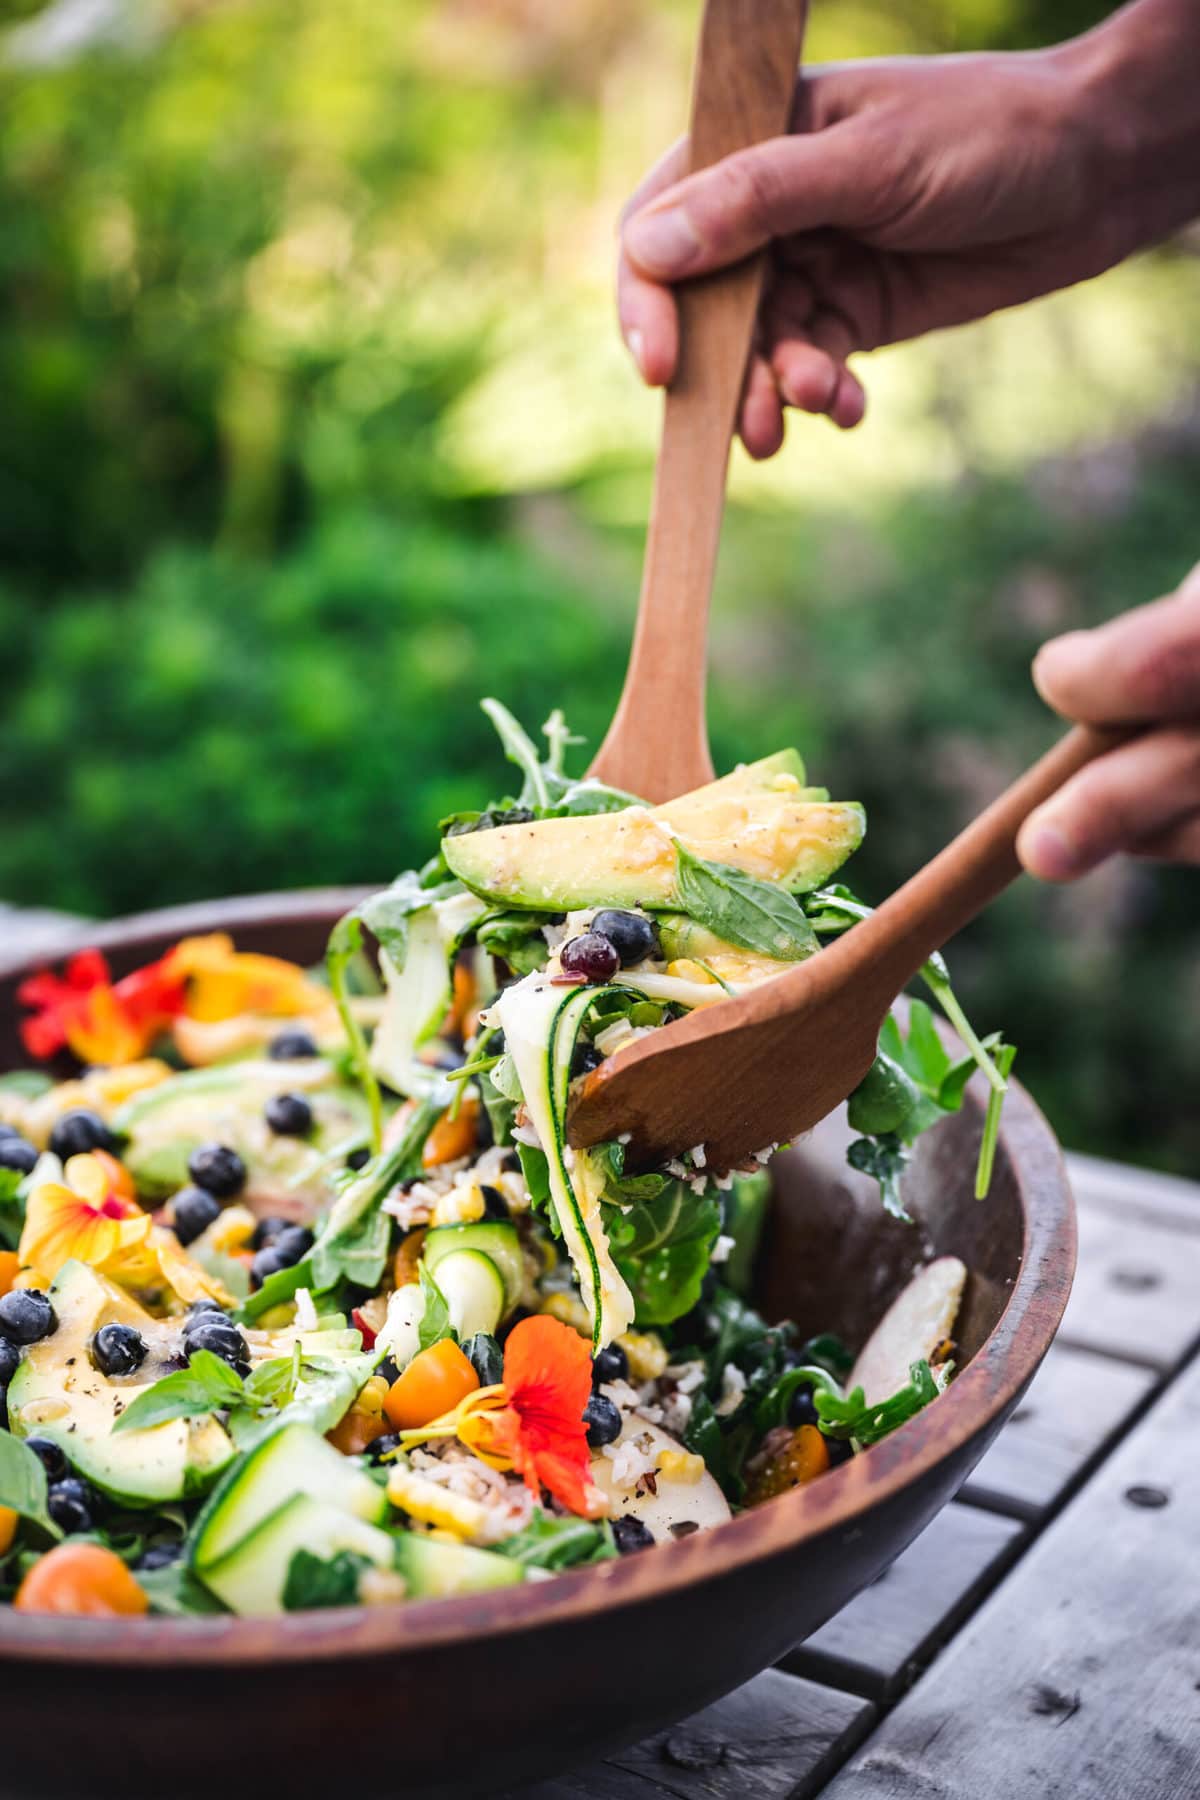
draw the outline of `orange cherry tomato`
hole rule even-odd
[[[0,1251],[0,1298],[11,1291],[15,1283],[20,1267],[20,1259],[16,1252],[10,1251]]]
[[[380,1436],[384,1435],[392,1428],[388,1418],[379,1412],[369,1412],[352,1406],[339,1423],[326,1434],[327,1440],[344,1455],[358,1455]]]
[[[480,1385],[478,1375],[468,1358],[452,1340],[447,1338],[419,1353],[391,1386],[384,1400],[384,1409],[393,1427],[399,1430],[418,1428],[449,1412]]]
[[[806,1483],[827,1471],[830,1465],[826,1441],[818,1427],[808,1424],[798,1427],[769,1460],[755,1470],[748,1483],[746,1499],[748,1505],[756,1505]]]
[[[425,1144],[422,1157],[424,1168],[429,1169],[468,1155],[476,1148],[479,1111],[479,1102],[473,1098],[467,1098],[462,1103],[456,1118],[451,1118],[449,1109],[436,1122]]]
[[[14,1540],[19,1519],[18,1514],[10,1508],[0,1507],[0,1557],[6,1555]]]
[[[396,1251],[393,1264],[394,1283],[397,1288],[413,1284],[419,1280],[418,1268],[426,1235],[426,1228],[421,1227],[407,1233]]]
[[[55,1547],[37,1562],[23,1580],[13,1603],[16,1611],[68,1615],[113,1616],[146,1614],[149,1604],[147,1596],[117,1554],[96,1544],[66,1542]]]

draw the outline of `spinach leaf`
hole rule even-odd
[[[618,1554],[607,1522],[593,1523],[578,1517],[555,1516],[536,1508],[528,1526],[519,1533],[492,1546],[493,1551],[523,1565],[557,1571],[611,1559]]]
[[[282,1606],[285,1611],[294,1611],[355,1605],[358,1599],[361,1573],[370,1566],[369,1560],[354,1552],[343,1550],[326,1560],[303,1548],[294,1553],[289,1563],[282,1596]]]
[[[544,967],[550,953],[541,927],[550,920],[551,914],[500,912],[484,920],[477,930],[477,942],[486,953],[502,959],[517,973],[523,975]]]
[[[816,934],[798,901],[786,890],[729,867],[704,861],[676,841],[679,891],[683,909],[690,917],[722,939],[780,961],[803,960],[818,949]]]
[[[847,1160],[851,1167],[875,1179],[879,1184],[882,1202],[886,1211],[897,1219],[911,1223],[911,1217],[904,1205],[900,1187],[900,1180],[909,1160],[908,1151],[896,1134],[885,1134],[875,1138],[863,1137],[853,1140],[847,1149]]]
[[[18,1170],[0,1169],[0,1249],[17,1250],[24,1221],[24,1203],[20,1192],[24,1178]]]
[[[439,1342],[454,1335],[451,1329],[449,1307],[433,1276],[423,1261],[417,1266],[421,1287],[425,1297],[425,1305],[418,1331],[419,1348],[424,1350]]]
[[[362,923],[356,912],[350,912],[338,921],[331,932],[327,946],[326,963],[330,985],[348,1044],[348,1052],[354,1075],[362,1087],[368,1102],[370,1121],[370,1142],[375,1155],[381,1150],[383,1121],[382,1098],[379,1083],[371,1067],[369,1049],[364,1032],[350,1005],[348,982],[349,965],[362,948]]]
[[[710,1263],[712,1247],[721,1229],[721,1206],[714,1194],[696,1194],[683,1182],[673,1181],[651,1198],[629,1200],[619,1209],[611,1205],[605,1212],[605,1226],[614,1262],[633,1295],[638,1325],[665,1325],[689,1312],[696,1305]]]
[[[940,1390],[928,1363],[921,1360],[910,1364],[910,1382],[886,1400],[867,1405],[862,1387],[843,1397],[828,1388],[816,1390],[815,1401],[820,1427],[827,1435],[842,1439],[852,1438],[864,1445],[875,1443],[912,1417],[938,1396]]]
[[[164,1377],[136,1397],[125,1409],[113,1425],[113,1436],[129,1430],[148,1428],[172,1420],[193,1417],[236,1406],[242,1399],[245,1391],[242,1379],[229,1365],[210,1352],[199,1350],[193,1354],[187,1368]]]
[[[149,1598],[152,1614],[177,1617],[220,1614],[227,1610],[219,1600],[195,1578],[183,1558],[160,1568],[135,1571],[137,1582]]]
[[[824,1369],[840,1384],[849,1374],[856,1359],[840,1337],[833,1333],[822,1333],[808,1339],[799,1349],[800,1361],[805,1364],[816,1364]]]
[[[0,1430],[0,1504],[56,1539],[62,1536],[60,1529],[50,1518],[47,1509],[47,1483],[45,1470],[39,1458],[24,1442],[5,1430]]]
[[[692,1396],[692,1410],[684,1437],[685,1445],[700,1455],[732,1503],[740,1502],[744,1492],[743,1466],[760,1438],[755,1422],[758,1409],[790,1364],[791,1325],[770,1326],[732,1291],[721,1286],[688,1320],[697,1322],[699,1342],[694,1351],[672,1345],[672,1353],[679,1361],[694,1353],[704,1357],[708,1372],[707,1385]],[[733,1363],[745,1376],[745,1388],[736,1408],[719,1415],[715,1408],[723,1390],[725,1368]]]
[[[310,1252],[313,1290],[320,1293],[329,1291],[343,1278],[358,1286],[372,1288],[377,1286],[384,1272],[391,1240],[391,1217],[377,1208],[367,1213],[336,1235],[319,1239]]]

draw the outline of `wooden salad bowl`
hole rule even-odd
[[[954,1495],[1013,1409],[1047,1351],[1067,1301],[1076,1253],[1073,1205],[1059,1150],[1045,1119],[1017,1085],[1006,1105],[991,1197],[973,1199],[974,1162],[984,1108],[972,1090],[962,1110],[921,1139],[908,1187],[915,1227],[885,1217],[873,1187],[844,1165],[845,1124],[835,1116],[774,1164],[775,1192],[758,1298],[770,1317],[794,1317],[806,1334],[830,1328],[858,1345],[915,1264],[933,1251],[959,1254],[972,1273],[958,1330],[960,1374],[936,1403],[885,1441],[811,1484],[704,1534],[516,1590],[390,1607],[303,1613],[277,1621],[232,1619],[73,1620],[0,1612],[0,1715],[4,1790],[16,1800],[198,1800],[275,1792],[300,1800],[352,1786],[437,1800],[498,1793],[635,1741],[707,1704],[776,1660],[871,1582]],[[150,914],[89,931],[78,940],[104,948],[118,974],[157,956],[187,932],[228,929],[240,945],[311,963],[320,958],[329,926],[358,893],[326,891],[228,901]],[[25,971],[0,953],[0,1069],[21,1064],[14,989]]]

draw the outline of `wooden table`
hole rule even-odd
[[[892,1800],[1200,1800],[1200,1358],[1200,1186],[1075,1156],[1069,1159],[1079,1209],[1080,1267],[1061,1333],[1025,1400],[959,1496],[885,1574],[784,1662],[702,1713],[601,1764],[522,1792],[528,1800]],[[0,940],[12,945],[24,921],[0,907]],[[51,952],[62,920],[41,916],[39,947]],[[686,1655],[686,1646],[663,1645],[663,1655]]]

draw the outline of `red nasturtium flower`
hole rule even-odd
[[[18,1001],[32,1013],[20,1026],[25,1047],[32,1056],[45,1060],[67,1047],[84,1063],[124,1064],[138,1059],[184,1007],[186,992],[184,981],[166,967],[167,959],[148,965],[113,983],[109,966],[103,954],[93,948],[74,955],[67,963],[65,977],[45,970],[27,979],[18,989]]]
[[[586,1342],[570,1327],[547,1315],[535,1315],[516,1324],[505,1342],[502,1388],[505,1404],[497,1410],[479,1411],[464,1420],[458,1436],[490,1459],[506,1461],[537,1497],[543,1486],[573,1513],[595,1517],[605,1510],[604,1498],[590,1477],[590,1455],[583,1416],[591,1391],[592,1362]]]

